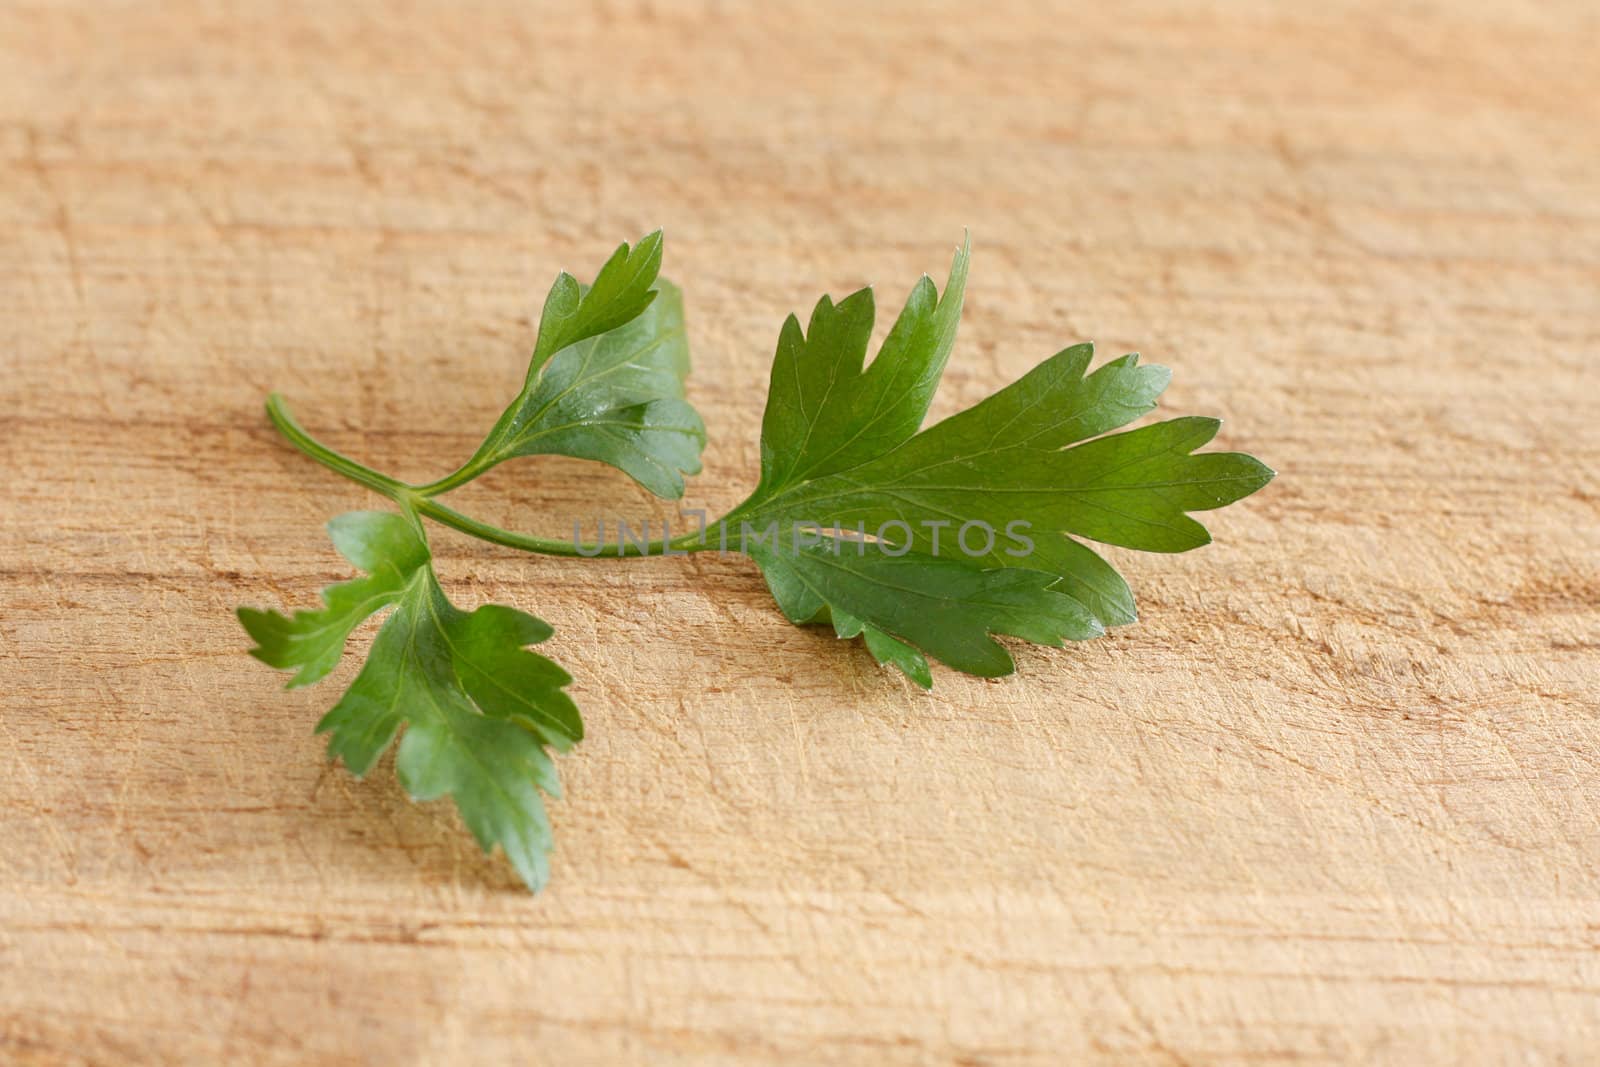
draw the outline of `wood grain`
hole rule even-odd
[[[1600,1042],[1600,382],[1600,30],[1592,3],[969,5],[503,4],[200,4],[15,3],[0,10],[0,459],[0,1058],[7,1062],[896,1064],[1590,1061]],[[365,783],[327,766],[310,728],[351,672],[295,693],[245,655],[235,604],[307,604],[344,569],[319,529],[337,511],[374,503],[280,444],[259,410],[270,388],[337,446],[404,477],[436,476],[465,454],[519,381],[540,294],[558,267],[589,271],[613,244],[659,225],[668,231],[668,272],[685,287],[709,451],[687,503],[726,508],[754,481],[766,366],[783,315],[868,281],[892,304],[971,227],[975,253],[967,316],[936,415],[975,401],[1068,342],[1093,337],[1107,356],[1136,349],[1176,370],[1165,411],[1226,415],[1222,444],[1255,452],[1281,472],[1266,492],[1209,520],[1217,544],[1181,557],[1116,556],[1132,576],[1144,619],[1108,639],[1062,651],[1020,648],[1020,675],[990,683],[941,672],[929,697],[875,667],[860,649],[783,623],[750,565],[707,557],[594,564],[531,558],[439,533],[442,578],[458,601],[506,600],[552,620],[591,735],[564,761],[554,885],[537,899],[519,892],[503,859],[478,854],[447,805],[411,806],[386,767]],[[573,461],[523,461],[462,492],[463,506],[515,526],[559,534],[577,514],[665,514],[623,478]]]

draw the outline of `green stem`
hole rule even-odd
[[[703,532],[697,531],[668,540],[663,538],[641,544],[581,544],[573,540],[545,538],[509,531],[481,521],[431,499],[432,495],[455,487],[471,479],[477,472],[460,475],[470,470],[470,465],[435,483],[419,486],[405,483],[366,466],[318,442],[293,417],[279,393],[270,395],[266,407],[269,419],[291,444],[323,466],[379,493],[400,505],[403,510],[426,516],[443,525],[488,542],[538,554],[592,558],[627,558],[706,550],[711,545],[702,542]]]
[[[488,469],[470,462],[437,481],[413,487],[420,495],[431,497],[442,494],[469,482]]]
[[[440,523],[482,540],[529,552],[555,556],[597,558],[628,558],[664,555],[668,549],[674,552],[695,552],[704,550],[710,545],[700,544],[701,534],[697,531],[668,540],[659,538],[640,545],[633,543],[578,543],[573,540],[543,538],[505,530],[473,518],[429,498],[419,497],[414,505],[419,512]]]
[[[413,494],[412,488],[405,483],[366,466],[318,442],[293,418],[280,394],[272,393],[265,404],[268,417],[279,431],[298,449],[324,466],[397,502]]]

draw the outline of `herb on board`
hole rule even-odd
[[[1015,664],[994,634],[1057,647],[1135,620],[1128,583],[1088,542],[1159,552],[1182,552],[1210,541],[1191,513],[1223,507],[1265,486],[1274,472],[1247,454],[1197,451],[1217,434],[1216,418],[1181,417],[1113,433],[1154,409],[1170,374],[1129,354],[1091,369],[1092,345],[1069,346],[980,403],[923,429],[922,424],[953,348],[967,277],[969,248],[958,250],[942,294],[926,275],[915,285],[873,360],[865,360],[876,313],[871,289],[818,302],[805,326],[792,314],[780,330],[761,433],[761,475],[752,495],[723,517],[675,539],[588,544],[510,532],[452,509],[438,498],[510,458],[556,454],[609,463],[661,497],[682,498],[685,475],[699,473],[705,426],[684,395],[689,359],[679,290],[660,277],[660,232],[618,249],[587,287],[562,272],[547,295],[524,385],[465,464],[431,484],[406,484],[325,447],[302,429],[276,394],[267,401],[268,416],[291,443],[318,462],[390,499],[398,511],[346,513],[328,524],[335,547],[365,575],[325,589],[322,608],[294,613],[239,609],[259,660],[294,673],[289,686],[312,684],[337,666],[351,631],[375,613],[388,612],[354,681],[317,727],[353,774],[364,775],[399,735],[396,774],[414,800],[450,795],[485,852],[499,844],[530,889],[548,880],[551,831],[542,796],[559,792],[553,758],[582,739],[583,727],[564,669],[530,648],[551,636],[550,625],[516,608],[491,604],[466,612],[450,602],[434,573],[424,519],[497,544],[548,555],[625,557],[703,551],[739,552],[753,558],[783,614],[795,624],[825,623],[925,689],[933,684],[929,659],[985,678],[1011,673]]]

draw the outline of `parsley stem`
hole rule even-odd
[[[448,475],[433,482],[412,487],[420,496],[431,497],[442,494],[467,483],[475,479],[491,466],[471,461]]]
[[[320,443],[293,418],[281,395],[270,394],[265,408],[272,423],[296,448],[325,467],[375,491],[400,505],[402,510],[421,515],[481,540],[537,554],[591,558],[625,558],[661,555],[668,549],[692,553],[712,547],[699,530],[669,540],[660,538],[640,545],[629,542],[606,544],[582,544],[569,539],[545,538],[509,531],[478,520],[431,499],[428,493],[443,491],[438,487],[450,481],[455,475],[428,486],[414,486],[374,470]]]
[[[400,481],[366,466],[318,442],[293,417],[280,394],[274,393],[267,398],[266,407],[268,416],[278,430],[298,449],[324,466],[397,502],[411,493],[410,487]]]
[[[429,498],[419,497],[412,500],[411,505],[420,513],[442,524],[479,539],[504,546],[538,554],[571,557],[596,558],[627,558],[663,555],[668,548],[674,551],[693,552],[705,550],[709,545],[699,544],[701,533],[696,531],[669,540],[656,539],[640,545],[629,542],[617,543],[580,543],[567,539],[550,539],[505,530],[473,518]]]

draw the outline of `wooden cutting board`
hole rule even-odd
[[[0,15],[0,458],[0,1060],[12,1063],[905,1063],[1588,1060],[1600,1045],[1600,381],[1600,66],[1593,4],[986,5],[458,4],[11,4]],[[260,411],[273,388],[334,445],[408,479],[440,475],[466,454],[519,382],[543,290],[559,267],[590,273],[611,247],[659,225],[667,229],[667,273],[686,288],[696,369],[690,391],[712,438],[686,504],[725,509],[753,485],[767,366],[784,315],[869,282],[890,307],[971,228],[975,252],[965,320],[935,416],[975,402],[1067,343],[1093,337],[1103,358],[1136,349],[1176,372],[1164,411],[1227,417],[1220,444],[1256,453],[1281,473],[1260,495],[1207,519],[1217,543],[1182,557],[1120,553],[1144,617],[1108,639],[1064,650],[1018,648],[1019,675],[989,682],[941,671],[925,696],[848,644],[785,624],[747,563],[706,557],[596,563],[529,557],[440,532],[440,576],[459,602],[506,601],[550,619],[590,733],[564,760],[554,884],[539,898],[522,893],[503,858],[478,854],[448,804],[409,804],[386,764],[364,783],[327,764],[310,729],[353,670],[301,691],[247,657],[235,605],[307,605],[346,570],[320,530],[327,517],[377,502],[281,444]],[[556,537],[579,515],[670,515],[620,475],[573,461],[515,462],[460,493],[463,508]]]

